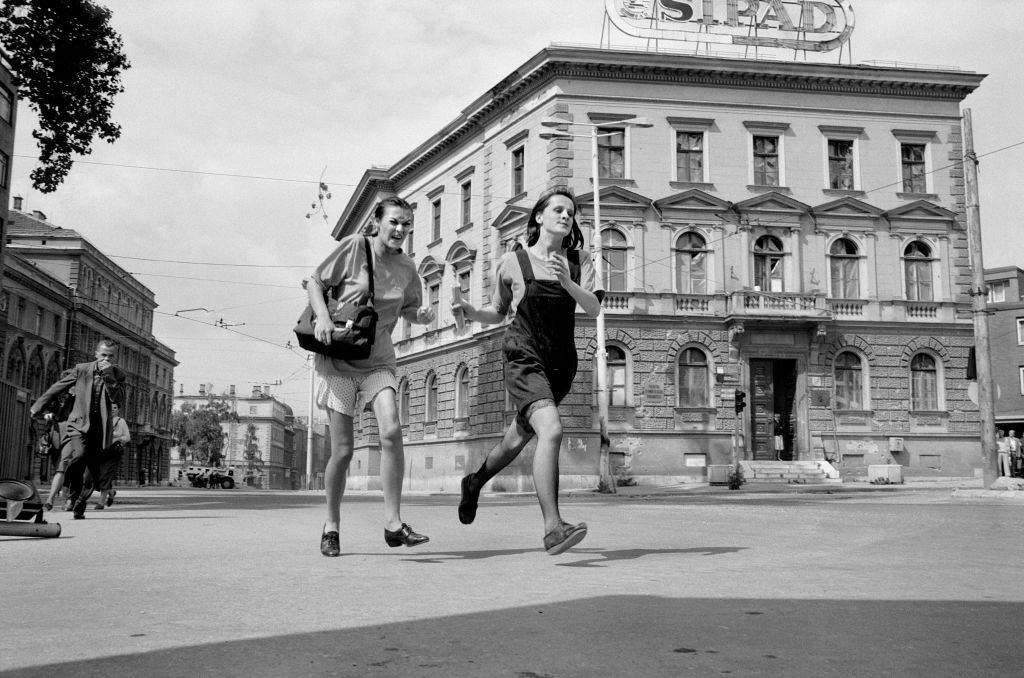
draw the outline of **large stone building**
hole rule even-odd
[[[97,341],[107,337],[118,342],[118,364],[127,374],[123,414],[133,436],[121,464],[118,482],[124,484],[151,484],[169,480],[170,418],[175,353],[152,334],[152,314],[156,307],[155,294],[96,248],[79,232],[51,224],[41,211],[25,212],[17,197],[7,225],[4,279],[1,305],[8,309],[5,331],[7,340],[2,354],[3,379],[26,390],[28,404],[50,385],[62,371],[80,362],[93,361]],[[22,466],[31,461],[31,440],[17,454]],[[48,471],[39,459],[32,467],[30,476],[42,478]],[[22,426],[28,426],[27,411],[22,418]]]
[[[502,385],[501,326],[456,328],[449,307],[449,290],[457,284],[475,305],[487,304],[494,293],[493,266],[525,230],[525,220],[540,192],[554,184],[570,185],[579,198],[587,247],[595,242],[590,128],[598,131],[610,424],[620,472],[639,480],[703,478],[708,465],[729,463],[734,431],[741,433],[739,455],[749,462],[805,461],[830,474],[857,475],[872,463],[898,462],[907,474],[970,475],[979,471],[979,415],[967,392],[965,373],[972,337],[968,243],[965,227],[960,103],[985,77],[967,71],[720,58],[634,50],[555,46],[543,49],[467,106],[450,123],[387,169],[368,169],[333,231],[336,239],[366,228],[378,198],[396,193],[416,205],[415,227],[407,241],[439,319],[429,327],[401,325],[395,333],[402,379],[399,400],[407,436],[407,486],[454,490],[462,474],[478,465],[512,416]],[[594,382],[595,323],[578,314],[576,337],[581,369],[564,407],[563,485],[594,486],[599,463]],[[363,414],[358,459],[370,485],[377,467],[371,416]],[[584,125],[564,128],[581,138],[543,138],[550,117]],[[519,487],[530,469],[524,459],[495,482]],[[738,417],[733,409],[736,390],[746,393],[748,406]],[[636,116],[654,123],[647,129],[618,123]]]
[[[995,420],[997,427],[1005,431],[1014,430],[1019,437],[1024,433],[1024,269],[1014,266],[989,269],[985,271],[985,281],[989,289],[988,294],[990,350],[993,378],[997,387],[995,403]]]

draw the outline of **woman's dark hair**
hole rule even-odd
[[[539,240],[540,227],[537,218],[543,211],[554,196],[561,195],[571,200],[573,208],[572,226],[570,232],[563,240],[561,245],[563,249],[582,249],[584,242],[583,235],[578,223],[579,206],[573,193],[567,186],[556,186],[546,190],[541,194],[530,215],[527,227],[527,245],[531,246]]]
[[[413,207],[405,200],[397,196],[388,196],[390,197],[383,198],[377,205],[373,213],[374,219],[378,221],[383,218],[386,207],[391,206],[397,207],[411,212]]]

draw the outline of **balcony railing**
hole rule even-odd
[[[817,319],[828,319],[832,317],[832,313],[826,303],[825,297],[820,294],[750,291],[741,291],[731,294],[729,306],[729,316],[764,316]]]

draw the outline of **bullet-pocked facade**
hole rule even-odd
[[[333,231],[336,239],[365,228],[378,198],[397,193],[415,206],[415,226],[405,245],[423,277],[425,300],[439,317],[430,327],[400,325],[395,332],[401,378],[399,401],[406,438],[408,487],[452,490],[481,460],[514,415],[503,390],[500,344],[504,326],[456,326],[448,305],[455,285],[478,307],[491,301],[496,261],[525,230],[525,221],[540,192],[554,184],[568,185],[578,195],[587,248],[595,242],[590,128],[597,127],[610,421],[616,473],[639,482],[705,479],[708,466],[729,463],[735,442],[740,459],[769,463],[812,461],[830,475],[857,475],[869,464],[898,463],[909,474],[971,475],[980,463],[977,408],[968,396],[965,370],[972,339],[969,256],[964,213],[960,104],[985,76],[961,71],[716,58],[629,50],[553,46],[541,51],[459,113],[455,120],[387,169],[368,169]],[[581,366],[572,392],[561,408],[565,433],[561,469],[564,485],[595,486],[598,460],[594,322],[578,313],[576,339]],[[359,474],[373,487],[376,459],[372,415],[360,418]],[[528,454],[494,482],[510,488],[528,486]],[[573,138],[547,138],[543,119],[564,119]],[[638,116],[654,124],[643,129],[617,123]],[[745,393],[746,409],[735,413],[735,392]]]

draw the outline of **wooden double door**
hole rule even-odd
[[[786,461],[794,459],[794,440],[796,425],[794,408],[797,378],[797,361],[793,359],[750,359],[751,390],[750,401],[751,433],[751,447],[754,460],[779,460]]]

